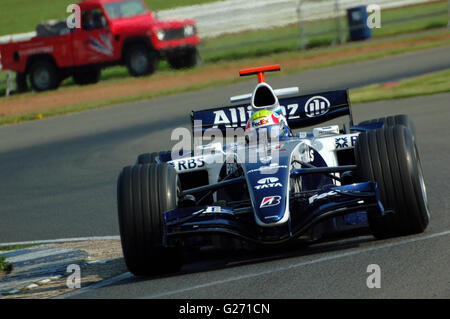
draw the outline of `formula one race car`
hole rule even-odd
[[[262,246],[281,246],[303,240],[313,241],[325,236],[362,229],[370,230],[376,238],[386,238],[423,232],[429,223],[429,212],[425,185],[412,121],[405,114],[366,121],[354,126],[347,90],[325,92],[309,95],[298,95],[298,87],[274,90],[265,82],[265,72],[278,71],[280,67],[276,66],[242,70],[240,76],[257,75],[259,82],[252,93],[231,98],[231,103],[244,102],[238,105],[192,112],[192,134],[198,137],[225,135],[227,143],[195,143],[190,152],[177,150],[139,155],[136,165],[123,168],[118,180],[118,210],[123,253],[128,268],[134,275],[151,275],[178,271],[182,264],[182,252],[191,249],[221,248],[250,249]],[[293,132],[292,130],[316,125],[343,116],[349,116],[349,125],[334,125],[314,128],[311,132]]]

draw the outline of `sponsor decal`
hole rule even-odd
[[[308,100],[305,105],[305,112],[306,116],[310,117],[314,117],[323,115],[327,113],[330,109],[331,104],[329,100],[322,96],[315,96]]]
[[[233,211],[226,209],[220,206],[209,206],[204,210],[203,214],[233,214]]]
[[[252,121],[252,127],[256,128],[263,125],[269,124],[269,120],[266,118],[264,118],[258,121]]]
[[[354,147],[358,136],[356,135],[352,135],[354,136],[344,136],[335,138],[335,147],[336,149],[340,149],[353,148]]]
[[[309,198],[309,204],[313,204],[315,201],[326,198],[327,197],[337,195],[337,192],[333,191],[332,191],[325,193],[321,194],[317,194]]]
[[[264,197],[261,203],[260,208],[265,208],[279,205],[281,200],[281,196],[267,196],[269,197]]]
[[[205,160],[202,158],[191,158],[191,159],[172,161],[167,163],[171,165],[178,171],[192,170],[195,169],[203,168],[207,165],[206,164]]]
[[[255,189],[258,190],[272,188],[278,187],[282,187],[283,185],[280,183],[278,178],[276,177],[270,177],[261,179],[257,182],[260,185],[255,186]]]
[[[213,128],[218,128],[219,124],[221,126],[223,125],[227,127],[234,126],[244,126],[252,116],[252,109],[250,105],[246,107],[226,108],[228,109],[214,111],[214,124]],[[286,106],[280,106],[282,114],[289,119],[295,119],[300,117],[297,113],[299,105],[297,104],[290,104]]]
[[[267,166],[263,166],[257,169],[249,170],[247,173],[249,174],[257,172],[262,172],[267,171],[276,170],[280,168],[281,168],[285,169],[289,167],[286,165],[279,165],[275,163],[274,163]]]

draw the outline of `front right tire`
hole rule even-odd
[[[164,223],[162,213],[177,208],[179,185],[177,173],[172,166],[162,162],[162,164],[148,164],[125,167],[119,176],[117,190],[118,209],[120,232],[124,259],[129,270],[136,276],[146,276],[170,273],[178,271],[181,266],[181,257],[177,247],[167,247],[163,246]]]

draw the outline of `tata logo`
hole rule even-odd
[[[305,107],[305,112],[306,116],[311,117],[321,116],[322,115],[328,112],[330,109],[331,104],[329,100],[324,97],[320,96],[316,96],[311,98],[306,102]]]
[[[260,208],[263,208],[275,206],[279,205],[281,200],[281,196],[270,196],[268,197],[264,197],[261,203]]]
[[[269,178],[264,178],[259,180],[258,183],[260,185],[255,186],[255,189],[258,190],[272,188],[278,187],[282,187],[282,184],[280,183],[278,178],[274,177],[267,177]]]

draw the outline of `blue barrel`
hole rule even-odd
[[[355,41],[364,40],[370,38],[372,34],[371,29],[368,27],[367,22],[368,17],[367,10],[367,6],[360,6],[347,9],[347,15],[351,41]]]

